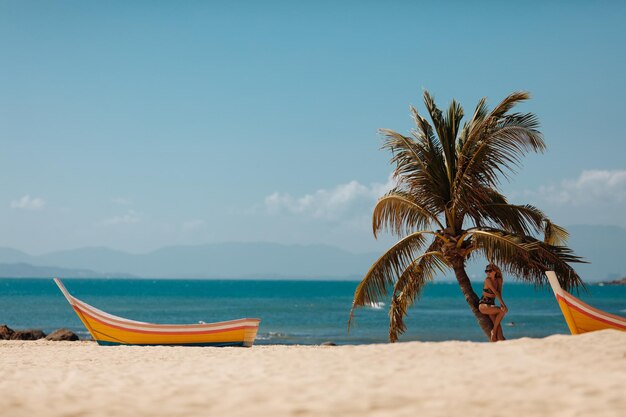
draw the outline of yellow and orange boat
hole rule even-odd
[[[197,346],[238,346],[251,347],[257,334],[260,319],[250,318],[221,322],[179,325],[173,324],[155,324],[130,320],[104,312],[72,296],[58,278],[53,279],[93,338],[99,345],[174,345]]]
[[[594,308],[583,302],[562,289],[559,283],[556,273],[552,271],[547,271],[546,274],[570,331],[574,335],[598,330],[611,329],[626,331],[626,318],[614,315]]]

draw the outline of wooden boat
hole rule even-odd
[[[249,318],[221,322],[179,325],[171,324],[155,324],[130,320],[104,312],[72,296],[58,278],[53,279],[93,338],[101,345],[174,345],[197,346],[238,346],[251,347],[255,339],[260,321],[259,319]]]
[[[546,274],[570,331],[574,335],[598,330],[611,329],[626,331],[626,318],[607,313],[592,307],[563,290],[554,271],[547,271]]]

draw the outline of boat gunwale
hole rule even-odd
[[[208,334],[221,333],[245,329],[258,329],[258,323],[251,325],[245,325],[217,328],[207,328],[205,325],[204,329],[192,329],[196,326],[204,326],[200,324],[198,325],[163,325],[153,324],[151,329],[143,329],[131,327],[126,327],[101,320],[78,307],[75,307],[79,313],[85,315],[90,319],[109,327],[134,333],[170,335],[197,334]]]
[[[258,331],[260,319],[256,318],[245,318],[227,321],[208,323],[180,324],[160,324],[136,321],[113,315],[98,309],[83,301],[73,296],[69,292],[58,278],[54,278],[54,280],[73,309],[91,333],[95,340],[99,341],[90,325],[89,321],[95,321],[105,326],[130,333],[134,333],[167,336],[194,335],[205,335],[238,331]],[[182,343],[175,342],[170,345],[179,345]],[[120,340],[121,344],[130,344]],[[244,346],[248,343],[244,340]],[[157,343],[161,344],[171,344],[169,343]],[[237,340],[232,343],[239,343]]]
[[[143,322],[128,320],[122,317],[114,316],[104,312],[106,316],[101,315],[99,310],[88,304],[74,297],[71,297],[76,301],[78,305],[73,305],[74,309],[79,308],[81,312],[100,322],[107,324],[116,323],[127,328],[131,328],[136,327],[162,329],[170,328],[203,329],[212,330],[217,327],[231,326],[237,324],[247,322],[253,322],[256,324],[250,327],[257,327],[261,319],[253,318],[245,318],[226,321],[207,323],[179,324],[163,324]]]
[[[562,301],[566,304],[568,308],[571,308],[582,314],[587,316],[595,320],[601,321],[610,325],[620,327],[626,329],[626,319],[622,317],[596,309],[572,296],[568,294],[564,294],[570,297],[565,297],[561,294],[556,295],[557,300]]]

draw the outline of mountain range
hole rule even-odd
[[[166,247],[144,254],[133,254],[101,247],[93,247],[53,252],[37,256],[32,256],[14,249],[0,248],[0,275],[7,276],[3,271],[2,264],[9,265],[16,271],[15,263],[40,267],[71,268],[80,273],[76,277],[83,277],[85,269],[94,271],[99,276],[113,277],[128,276],[163,278],[320,278],[355,278],[376,259],[376,253],[356,254],[334,247],[325,245],[287,245],[260,242],[258,243],[223,243],[192,246],[176,246]]]
[[[133,254],[101,247],[92,247],[52,252],[35,256],[10,248],[0,248],[0,277],[114,277],[188,278],[311,279],[360,279],[381,253],[354,253],[328,245],[288,245],[273,243],[239,243],[231,242],[189,246],[176,246],[166,247],[144,254]],[[569,245],[590,263],[574,265],[583,279],[590,282],[616,279],[626,275],[626,229],[614,226],[568,226],[570,236]],[[474,279],[481,279],[485,261],[468,265],[468,274]],[[444,278],[453,279],[452,273]]]

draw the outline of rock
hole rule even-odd
[[[12,335],[14,334],[14,330],[5,325],[0,325],[0,340],[10,340]]]
[[[337,346],[336,343],[329,341],[322,343],[321,346]]]
[[[45,337],[46,340],[53,341],[75,341],[79,340],[78,336],[74,333],[67,329],[63,328],[55,331]]]
[[[36,340],[40,339],[45,338],[46,334],[42,331],[37,329],[30,329],[26,330],[18,330],[13,333],[10,340]]]

